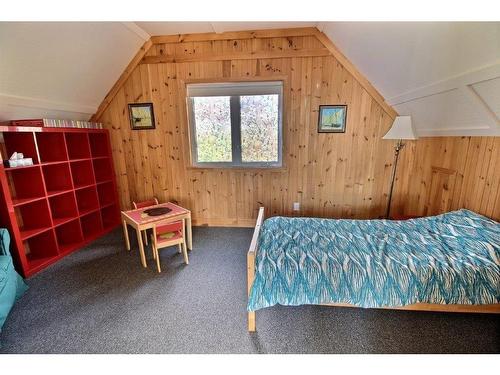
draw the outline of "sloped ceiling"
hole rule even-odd
[[[401,115],[411,115],[419,136],[449,135],[500,135],[499,111],[500,107],[500,23],[447,22],[435,23],[422,22],[388,23],[369,22],[365,23],[339,23],[333,22],[318,25],[322,30],[379,91],[389,104]]]
[[[316,26],[325,33],[368,79],[401,115],[411,115],[420,136],[447,135],[500,135],[500,23],[433,23],[255,22],[117,22],[95,23],[0,23],[0,119],[44,117],[87,119],[95,112],[99,104],[143,43],[152,35],[210,32]]]
[[[0,120],[44,117],[53,118],[88,119],[95,111],[100,102],[118,78],[144,41],[137,33],[125,24],[117,22],[104,23],[90,22],[88,23],[0,23]]]

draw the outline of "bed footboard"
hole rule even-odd
[[[259,234],[262,223],[264,219],[264,207],[260,207],[259,210],[257,219],[256,224],[247,256],[247,289],[248,297],[250,296],[250,292],[255,276],[255,259],[257,251],[257,247]],[[256,312],[248,312],[248,331],[253,333],[256,329]]]

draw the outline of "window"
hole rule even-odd
[[[192,160],[196,167],[278,167],[282,165],[282,96],[283,86],[281,81],[260,82],[219,83],[205,84],[188,84],[187,88]]]

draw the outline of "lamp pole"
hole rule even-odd
[[[399,139],[395,147],[395,151],[393,167],[392,172],[390,188],[389,192],[387,208],[385,218],[388,219],[389,217],[390,211],[393,192],[394,185],[396,174],[396,170],[400,151],[404,146],[402,139]]]

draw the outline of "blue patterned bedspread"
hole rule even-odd
[[[347,303],[363,307],[394,307],[417,303],[460,304],[491,304],[500,302],[500,224],[487,218],[467,210],[460,210],[437,216],[401,221],[377,220],[346,220],[275,217],[265,220],[261,228],[256,257],[256,273],[249,299],[248,310],[253,311],[278,304],[289,305],[336,303]]]

